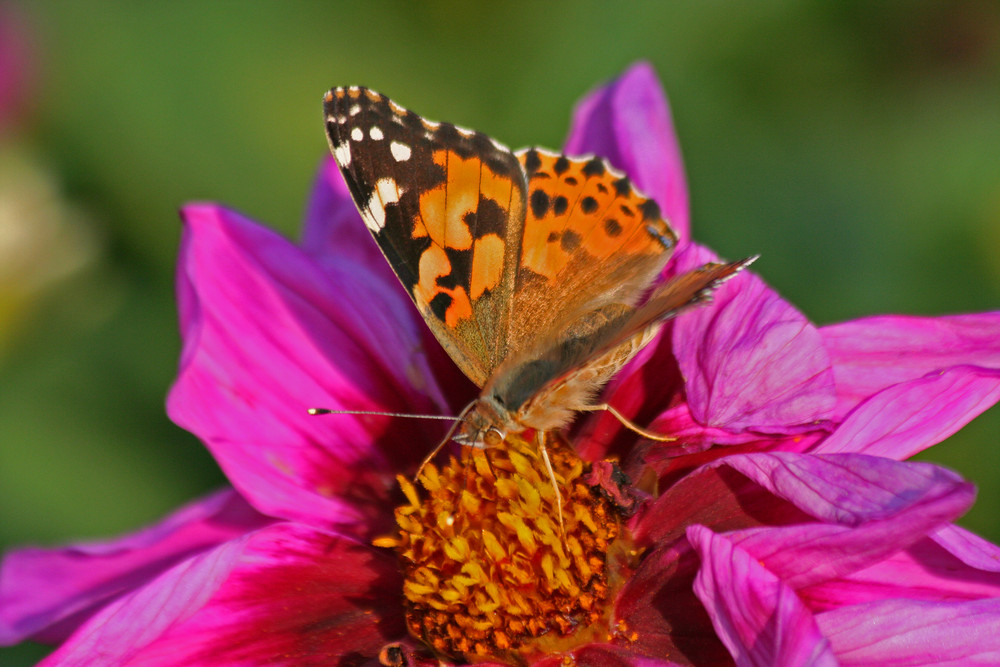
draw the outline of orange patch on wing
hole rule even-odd
[[[560,156],[539,154],[540,165],[528,183],[529,203],[536,189],[545,192],[548,204],[542,216],[538,216],[533,206],[528,207],[522,245],[522,265],[552,280],[565,268],[573,254],[582,252],[599,259],[605,259],[617,253],[636,254],[661,254],[665,249],[660,238],[676,240],[674,233],[663,220],[644,220],[642,205],[647,201],[628,185],[628,193],[619,194],[615,184],[622,176],[605,168],[602,173],[587,173],[588,160],[568,159],[557,174],[556,165]]]
[[[469,296],[463,287],[445,288],[437,284],[438,279],[451,273],[453,268],[451,263],[445,251],[440,247],[433,245],[426,249],[420,257],[418,282],[413,289],[414,296],[417,302],[429,304],[440,294],[447,294],[452,300],[445,313],[445,324],[450,327],[457,327],[459,320],[472,318],[472,308]]]
[[[461,320],[471,319],[473,314],[471,302],[464,288],[458,287],[458,288],[446,290],[441,290],[450,295],[453,300],[451,304],[446,310],[445,323],[448,327],[456,328]]]
[[[477,212],[481,197],[495,201],[508,215],[514,184],[509,177],[496,174],[479,159],[475,157],[464,159],[451,150],[437,150],[432,157],[433,161],[446,169],[446,181],[441,185],[420,195],[420,220],[414,228],[414,237],[429,236],[434,243],[440,246],[463,250],[470,248],[473,240],[466,217]]]
[[[420,213],[422,230],[415,229],[414,236],[428,235],[435,245],[467,250],[471,246],[472,237],[464,217],[471,212],[475,212],[478,202],[478,189],[477,184],[479,176],[478,162],[473,160],[464,161],[452,152],[443,150],[434,153],[434,162],[447,167],[447,179],[444,184],[420,194]]]
[[[503,272],[505,248],[504,240],[494,234],[490,234],[476,240],[473,252],[470,288],[472,299],[477,299],[487,290],[495,289],[500,282]]]
[[[514,183],[509,177],[502,175],[498,175],[485,165],[483,165],[482,177],[480,183],[480,195],[485,198],[494,200],[499,206],[510,214],[510,204],[513,199]]]
[[[430,303],[440,290],[437,284],[438,278],[449,275],[452,270],[452,265],[444,250],[440,247],[432,245],[423,252],[419,261],[419,274],[418,281],[414,288],[414,296],[420,301]]]
[[[532,218],[529,214],[524,230],[522,245],[522,265],[541,275],[551,279],[565,266],[569,258],[569,254],[559,246],[548,240],[551,236],[560,233],[555,230],[562,227],[557,220]]]

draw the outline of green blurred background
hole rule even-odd
[[[177,207],[191,199],[219,200],[295,238],[315,168],[327,151],[320,114],[320,97],[333,84],[369,84],[425,115],[481,129],[512,145],[561,145],[573,103],[584,93],[639,58],[653,62],[670,96],[689,172],[695,236],[728,257],[762,253],[755,269],[818,324],[889,312],[935,315],[1000,307],[1000,6],[994,2],[660,2],[416,3],[401,0],[357,3],[37,2],[6,7],[30,43],[20,111],[0,136],[0,548],[109,536],[140,527],[224,481],[200,443],[167,421],[162,404],[175,372],[179,349],[172,282],[179,231]],[[997,468],[1000,414],[995,408],[922,457],[954,467],[980,486],[979,502],[961,523],[1000,542],[1000,473]],[[39,646],[0,650],[2,665],[31,665],[45,653]]]

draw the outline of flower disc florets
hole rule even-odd
[[[608,639],[612,598],[629,558],[619,514],[611,503],[593,492],[584,481],[585,465],[566,444],[553,439],[548,449],[562,499],[562,525],[552,483],[538,447],[514,435],[500,447],[484,450],[465,448],[460,460],[453,458],[441,471],[429,464],[419,479],[427,494],[422,500],[409,480],[399,479],[409,502],[395,510],[400,536],[379,540],[378,545],[396,547],[403,564],[408,630],[439,655],[474,661],[490,659],[524,664],[536,655],[568,650],[583,643]]]

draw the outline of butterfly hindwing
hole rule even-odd
[[[665,265],[677,241],[676,234],[662,217],[656,204],[638,191],[624,175],[597,157],[572,158],[538,149],[527,149],[517,153],[528,179],[528,201],[510,336],[512,348],[524,350],[542,332],[557,330],[587,312],[615,303],[631,305],[638,301]]]
[[[466,375],[481,387],[507,353],[507,332],[526,204],[526,184],[523,170],[510,150],[481,133],[425,119],[372,90],[360,87],[333,88],[324,99],[327,134],[336,160],[365,223],[435,335]]]

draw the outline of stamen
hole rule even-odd
[[[616,506],[587,486],[585,465],[559,435],[546,434],[555,490],[537,445],[518,436],[509,436],[503,446],[485,449],[463,448],[460,461],[453,458],[441,470],[429,463],[418,478],[424,495],[404,477],[398,478],[408,503],[396,509],[399,536],[376,539],[376,546],[394,547],[402,558],[408,629],[439,657],[474,662],[493,660],[527,665],[534,657],[567,651],[583,643],[608,640],[616,631],[611,622],[611,600],[632,558]]]

